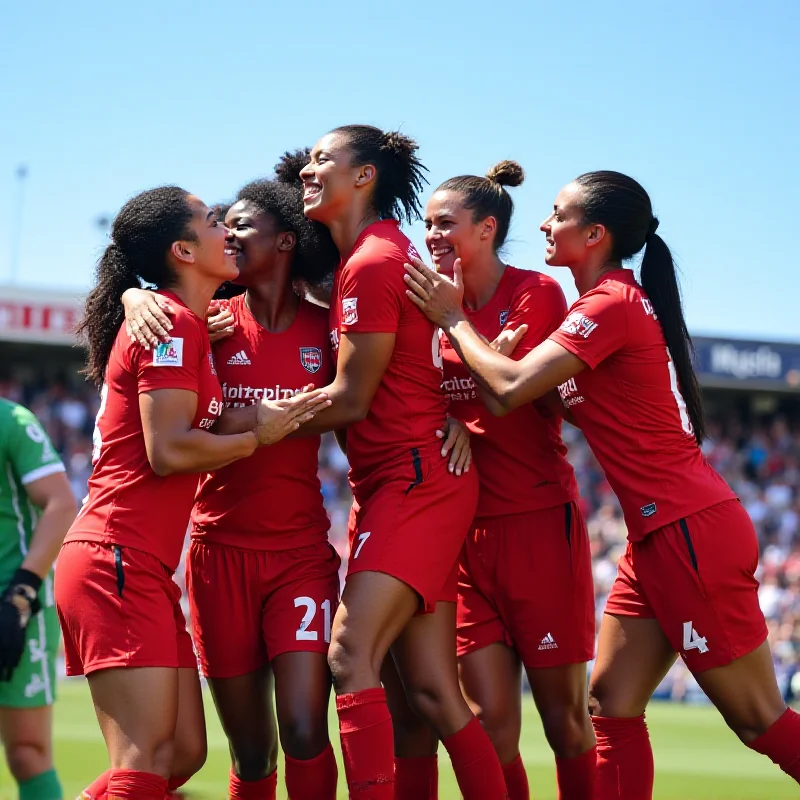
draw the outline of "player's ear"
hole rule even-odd
[[[169,253],[174,260],[180,264],[190,264],[195,262],[195,255],[191,242],[185,241],[177,241],[172,243]]]
[[[594,224],[589,227],[586,243],[587,247],[595,247],[606,239],[607,234],[607,230],[605,226],[601,224]]]
[[[287,252],[292,250],[296,245],[296,234],[290,230],[279,234],[277,241],[278,250],[282,252]]]

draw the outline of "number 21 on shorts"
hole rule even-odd
[[[301,641],[318,641],[319,637],[317,631],[312,631],[308,630],[312,623],[317,611],[317,603],[313,598],[305,596],[294,598],[294,608],[304,607],[305,611],[296,634],[296,640]],[[323,620],[324,629],[323,634],[325,642],[330,643],[331,635],[331,603],[330,599],[326,599],[321,605],[324,619]]]

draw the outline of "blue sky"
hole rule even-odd
[[[672,246],[681,267],[689,325],[694,332],[800,340],[800,263],[797,256],[800,118],[800,4],[797,0],[729,1],[651,0],[461,3],[296,2],[227,4],[198,1],[32,2],[6,5],[0,25],[0,288],[10,280],[12,243],[20,233],[19,285],[86,290],[104,238],[93,222],[99,214],[114,214],[128,196],[153,185],[176,182],[211,202],[229,198],[242,183],[268,173],[282,150],[308,144],[339,123],[364,122],[401,129],[418,139],[432,186],[454,174],[481,173],[501,158],[515,158],[527,169],[527,182],[513,193],[517,206],[507,260],[521,267],[543,269],[540,224],[560,187],[582,171],[604,168],[627,172],[641,181],[651,194],[665,240]],[[19,225],[17,165],[28,165],[23,219]],[[557,274],[570,300],[576,296],[568,274]],[[418,224],[410,235],[421,246],[423,229]]]

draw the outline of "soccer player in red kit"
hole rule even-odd
[[[232,253],[225,253],[225,231],[204,203],[178,187],[162,187],[137,195],[124,206],[112,225],[112,241],[99,261],[96,286],[87,299],[82,331],[89,347],[87,375],[104,388],[94,439],[94,468],[85,505],[68,534],[58,560],[54,594],[63,631],[68,675],[86,674],[111,763],[107,784],[108,796],[135,800],[163,800],[172,775],[182,784],[205,760],[205,729],[196,661],[179,604],[179,591],[171,576],[177,566],[200,471],[218,468],[254,453],[258,444],[276,441],[313,413],[308,403],[324,402],[323,392],[271,407],[272,420],[249,432],[225,436],[209,434],[222,410],[222,397],[203,316],[218,285],[238,274]],[[172,341],[149,352],[130,342],[124,327],[121,294],[142,280],[157,286],[176,307]]]
[[[328,736],[327,715],[331,682],[327,659],[332,619],[338,603],[340,559],[327,540],[329,524],[317,478],[319,435],[284,441],[205,476],[199,488],[192,517],[192,542],[187,561],[187,582],[195,646],[228,739],[233,760],[229,797],[258,800],[275,797],[277,744],[272,701],[274,683],[280,739],[286,758],[286,786],[292,800],[336,800],[337,767]],[[228,334],[212,348],[226,407],[251,407],[261,396],[270,399],[292,396],[310,380],[327,385],[335,373],[328,344],[328,311],[301,298],[294,289],[297,281],[316,285],[325,281],[338,263],[338,253],[326,227],[305,219],[298,173],[308,153],[297,164],[297,155],[285,157],[278,171],[293,163],[294,186],[274,179],[245,185],[227,212],[228,247],[236,253],[237,283],[248,290],[225,302],[225,313],[215,314],[212,325]],[[129,322],[161,320],[144,342],[157,342],[168,321],[150,293],[125,293]]]
[[[524,665],[548,740],[555,753],[560,800],[591,798],[595,767],[594,734],[587,709],[586,664],[594,655],[595,613],[588,535],[578,504],[578,486],[561,439],[561,418],[530,403],[509,414],[478,388],[447,339],[443,335],[444,387],[450,398],[450,413],[470,425],[473,460],[481,482],[477,513],[460,559],[458,610],[458,650],[461,685],[493,742],[503,765],[510,800],[528,800],[528,783],[519,750],[521,726],[520,669]],[[425,210],[426,244],[438,271],[452,276],[455,259],[460,259],[465,287],[463,311],[477,332],[491,342],[503,331],[528,328],[512,356],[518,361],[555,331],[566,316],[566,302],[559,284],[548,276],[504,264],[497,251],[506,241],[514,205],[505,187],[520,185],[525,175],[517,162],[503,161],[491,169],[486,177],[462,176],[446,180],[433,194]]]
[[[457,265],[455,284],[419,264],[409,269],[408,283],[419,306],[443,328],[478,383],[507,409],[516,408],[558,388],[563,403],[580,425],[623,508],[630,539],[605,611],[589,692],[598,752],[596,797],[600,800],[636,800],[652,797],[653,758],[644,717],[647,702],[679,653],[731,728],[748,747],[766,755],[800,783],[800,715],[785,706],[774,675],[765,622],[757,598],[758,541],[752,523],[730,488],[705,460],[699,447],[705,431],[700,393],[690,356],[691,342],[683,316],[675,269],[669,248],[659,235],[649,196],[636,181],[620,173],[603,171],[584,174],[563,188],[542,228],[547,238],[546,261],[552,266],[569,266],[581,295],[558,330],[518,362],[499,355],[482,343],[461,310],[462,281]],[[621,263],[643,249],[640,284]]]
[[[489,740],[461,696],[456,674],[454,617],[433,613],[453,570],[477,502],[477,480],[473,470],[457,478],[440,455],[436,435],[445,414],[446,402],[441,389],[441,359],[438,332],[405,297],[403,263],[416,252],[397,222],[419,216],[417,196],[424,180],[415,142],[400,134],[360,124],[335,129],[318,142],[303,172],[305,215],[328,226],[343,260],[335,275],[330,314],[331,342],[337,358],[336,379],[326,390],[333,403],[307,431],[347,428],[347,452],[351,467],[350,480],[357,506],[346,585],[333,624],[329,661],[333,676],[350,798],[377,800],[394,797],[393,729],[379,673],[390,650],[413,709],[431,725],[448,750],[464,797],[492,800],[506,796],[502,770]]]

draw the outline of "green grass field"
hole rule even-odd
[[[661,800],[775,800],[800,797],[800,788],[764,758],[742,747],[712,708],[652,705],[648,715],[656,762],[656,780],[655,797]],[[68,798],[73,798],[88,781],[106,768],[106,754],[93,713],[87,688],[83,680],[61,683],[55,718],[55,749],[57,766]],[[556,793],[552,756],[545,742],[532,701],[527,700],[522,750],[535,800],[554,800]],[[225,798],[229,761],[226,744],[209,699],[207,703],[209,730],[209,756],[205,768],[186,786],[186,795],[193,800]],[[455,800],[460,797],[445,754],[441,765],[440,800]],[[4,767],[0,775],[0,800],[15,800],[16,796],[10,777]],[[344,789],[340,788],[339,798],[346,798]],[[335,732],[335,721],[332,714],[331,730]],[[278,797],[286,798],[281,786]]]

